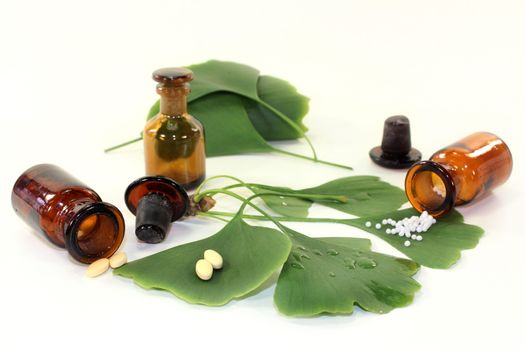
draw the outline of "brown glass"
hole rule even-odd
[[[485,132],[477,132],[462,139],[434,153],[428,161],[422,161],[415,164],[409,169],[405,181],[405,190],[408,198],[414,208],[420,212],[426,211],[435,217],[439,217],[448,213],[453,207],[469,203],[480,198],[489,191],[505,182],[511,174],[513,162],[511,153],[507,145],[498,136]]]
[[[182,68],[167,68],[158,70],[153,73],[153,79],[158,82],[157,92],[160,96],[160,113],[147,122],[143,132],[146,171],[146,175],[160,175],[168,177],[179,183],[187,190],[192,189],[199,185],[205,178],[205,147],[204,130],[202,124],[187,112],[187,96],[190,92],[189,83],[192,79],[192,72]]]
[[[30,168],[19,177],[14,186],[12,193],[12,205],[16,213],[26,222],[35,229],[44,233],[49,240],[60,247],[66,248],[73,258],[83,263],[90,263],[100,258],[111,256],[119,247],[123,239],[125,227],[123,216],[119,210],[111,204],[103,202],[97,193],[59,167],[51,164],[42,164]]]

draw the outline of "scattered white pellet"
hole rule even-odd
[[[407,248],[411,244],[410,240],[418,241],[422,241],[424,237],[420,234],[428,231],[432,225],[436,223],[436,219],[431,216],[427,211],[423,211],[419,216],[416,215],[404,218],[397,221],[390,218],[386,218],[381,221],[383,225],[391,225],[393,228],[386,228],[386,234],[396,234],[400,237],[408,238],[404,243]],[[377,223],[374,228],[381,229],[381,223]],[[372,223],[368,222],[364,225],[371,228]]]
[[[221,269],[223,265],[223,259],[221,255],[217,252],[215,250],[209,249],[204,252],[204,259],[210,263],[214,269]]]
[[[108,270],[110,266],[109,261],[110,260],[106,258],[102,258],[97,260],[89,265],[86,271],[86,276],[91,278],[96,277],[102,274]]]
[[[368,220],[365,224],[366,227],[371,227],[372,225],[373,224],[369,221]]]
[[[110,257],[109,260],[109,264],[111,268],[115,269],[122,266],[127,263],[127,256],[125,252],[119,252]]]
[[[211,279],[211,278],[213,274],[213,267],[209,261],[203,259],[199,259],[201,260],[198,260],[195,267],[195,271],[197,275],[201,280],[206,280],[204,281]]]

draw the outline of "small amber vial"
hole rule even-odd
[[[16,213],[27,223],[35,229],[42,232],[53,243],[60,247],[66,248],[72,257],[83,263],[90,263],[100,258],[109,257],[119,248],[124,236],[125,226],[122,214],[116,207],[108,203],[103,202],[97,193],[59,167],[51,164],[42,164],[33,167],[24,172],[17,180],[12,191],[12,205]]]
[[[409,169],[405,181],[405,190],[408,198],[414,208],[420,212],[426,211],[434,217],[439,217],[448,213],[453,207],[469,203],[480,198],[489,191],[505,182],[511,174],[513,163],[511,152],[508,147],[500,138],[493,134],[485,132],[477,132],[458,141],[434,153],[428,161],[422,161],[415,164]]]
[[[165,176],[174,180],[188,190],[192,189],[199,185],[205,178],[205,145],[204,130],[202,124],[187,112],[187,96],[190,91],[189,84],[193,76],[190,70],[182,68],[164,68],[153,72],[153,79],[158,82],[157,92],[160,96],[160,113],[147,122],[143,133],[146,171],[146,175],[155,176],[160,175]]]

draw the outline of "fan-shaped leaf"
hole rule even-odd
[[[169,291],[187,302],[209,305],[222,305],[235,298],[240,297],[254,290],[272,275],[286,260],[291,248],[290,240],[282,233],[274,229],[247,225],[239,216],[235,216],[224,228],[214,235],[205,239],[178,246],[127,264],[113,271],[115,274],[131,278],[139,285],[148,289],[155,288]],[[223,269],[215,271],[211,280],[203,281],[196,276],[194,263],[203,257],[203,252],[207,249],[213,249],[220,253],[224,260]]]

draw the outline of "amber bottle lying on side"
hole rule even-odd
[[[90,263],[100,258],[109,257],[119,248],[124,236],[125,224],[121,212],[113,205],[103,202],[96,192],[57,166],[49,164],[42,164],[33,167],[24,172],[15,183],[12,193],[12,205],[16,213],[26,222],[35,229],[42,232],[50,241],[59,246],[66,248],[73,258],[84,263]]]
[[[426,210],[430,214],[437,218],[449,212],[453,207],[472,202],[480,198],[489,191],[502,184],[508,179],[511,173],[513,162],[511,153],[507,145],[498,136],[485,132],[477,132],[458,141],[434,153],[428,161],[422,161],[415,164],[409,169],[405,181],[405,190],[408,198],[415,209],[421,212]]]

